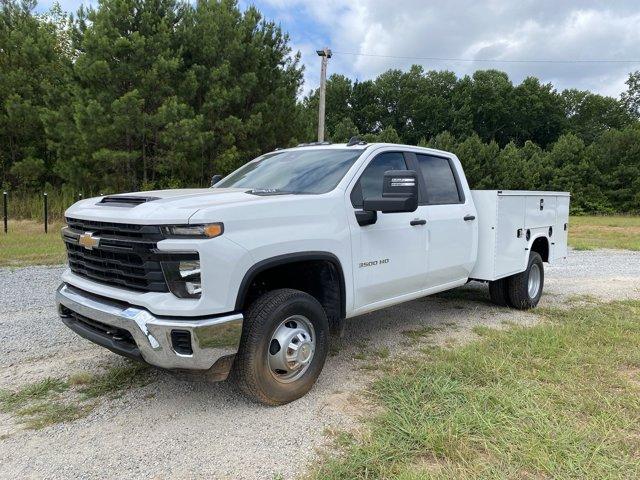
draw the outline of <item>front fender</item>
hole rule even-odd
[[[235,311],[240,311],[244,304],[250,287],[253,281],[260,273],[277,266],[300,262],[317,260],[330,262],[335,267],[338,277],[340,289],[340,300],[341,298],[340,313],[342,319],[346,314],[346,292],[344,270],[342,263],[338,257],[331,252],[321,251],[300,251],[264,259],[254,264],[245,274],[238,290],[235,306]]]

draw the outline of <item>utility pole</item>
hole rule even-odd
[[[317,50],[317,54],[321,57],[321,74],[319,96],[318,134],[318,142],[324,142],[325,120],[325,105],[326,83],[326,73],[328,60],[332,55],[332,51],[326,46],[323,50]]]

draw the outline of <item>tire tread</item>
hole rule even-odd
[[[489,291],[491,300],[495,305],[506,307],[510,306],[507,278],[501,278],[501,279],[494,281],[489,282]]]
[[[542,257],[536,252],[531,252],[527,268],[524,272],[509,277],[508,289],[509,299],[512,306],[517,309],[524,310],[532,308],[536,306],[538,302],[542,292],[544,281],[544,275]],[[541,269],[541,281],[540,290],[536,299],[530,299],[528,292],[528,281],[530,268],[533,263],[538,263]]]
[[[251,367],[255,361],[256,349],[251,347],[259,344],[264,334],[259,327],[269,322],[271,315],[282,305],[302,295],[310,298],[317,302],[315,298],[299,290],[284,288],[265,293],[253,302],[246,311],[244,318],[245,323],[241,337],[239,350],[234,362],[233,375],[235,382],[243,393],[249,397],[263,404],[274,406],[281,405],[287,402],[276,399],[266,394],[259,384],[255,369]]]

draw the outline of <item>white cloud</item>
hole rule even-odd
[[[334,51],[410,57],[434,57],[515,60],[532,59],[541,60],[640,59],[640,5],[635,1],[602,2],[597,0],[526,0],[515,2],[511,0],[489,0],[484,2],[465,0],[438,2],[423,0],[327,0],[320,2],[308,0],[264,0],[264,4],[283,15],[295,8],[313,28],[296,29],[299,14],[282,22],[283,28],[292,32],[294,45],[302,46],[303,61],[307,66],[305,91],[318,85],[319,62],[314,50],[323,46],[320,42],[325,39]],[[624,81],[630,71],[640,69],[640,64],[616,63],[471,63],[448,61],[429,61],[346,55],[336,53],[330,63],[329,71],[363,79],[374,77],[389,68],[407,68],[413,63],[419,63],[427,69],[451,69],[461,76],[486,67],[505,70],[516,84],[529,75],[534,75],[546,82],[552,82],[558,89],[573,88],[587,89],[616,96],[624,89]]]

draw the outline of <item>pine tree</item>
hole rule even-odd
[[[45,108],[56,108],[60,105],[59,90],[69,82],[71,61],[64,47],[56,25],[48,18],[40,18],[32,13],[36,5],[35,0],[25,0],[19,3],[12,0],[5,0],[0,7],[0,183],[6,185],[11,180],[16,185],[35,187],[47,178],[46,174],[53,165],[55,159],[48,147],[40,112]]]

